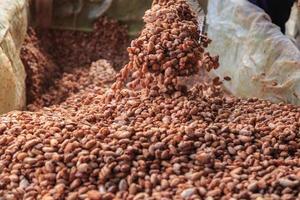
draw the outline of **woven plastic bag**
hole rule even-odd
[[[25,106],[25,76],[26,78],[25,71],[19,56],[20,49],[24,39],[26,33],[27,27],[27,0],[1,0],[0,3],[0,113],[4,113],[12,110],[21,109]]]
[[[293,38],[299,50],[300,48],[300,7],[295,3],[292,9],[290,18],[286,24],[286,35],[287,35],[291,38]]]
[[[221,78],[230,77],[231,81],[224,81],[224,88],[234,95],[240,97],[256,97],[273,101],[274,102],[282,102],[296,104],[300,105],[300,52],[294,43],[287,37],[281,33],[279,27],[271,23],[270,18],[265,14],[263,10],[250,3],[246,0],[209,0],[207,20],[208,24],[208,35],[213,41],[209,47],[209,51],[220,56],[220,68],[210,74]]]

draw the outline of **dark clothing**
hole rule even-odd
[[[292,5],[293,7],[294,0],[249,0],[249,1],[263,9],[271,18],[273,23],[279,26],[280,27],[282,32],[285,33],[285,24],[288,20],[290,16]]]

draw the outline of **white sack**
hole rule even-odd
[[[246,0],[209,0],[208,15],[207,19],[208,25],[208,35],[213,41],[209,48],[209,53],[220,55],[220,68],[210,75],[222,77],[230,76],[232,81],[224,81],[224,87],[232,94],[239,97],[256,97],[273,101],[274,102],[285,102],[300,105],[300,53],[297,47],[285,36],[280,31],[279,27],[271,23],[270,18],[265,14],[263,10],[250,3]]]
[[[18,109],[22,109],[25,105],[26,98],[25,91],[25,71],[19,56],[21,46],[23,42],[26,33],[27,25],[27,0],[0,0],[0,114],[13,110]]]
[[[300,48],[300,9],[297,4],[298,3],[294,3],[293,7],[292,8],[291,15],[287,23],[286,24],[286,35],[287,35],[291,38],[293,38],[295,43],[299,50]]]

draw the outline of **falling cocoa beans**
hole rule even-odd
[[[201,82],[190,88],[185,88],[176,82],[177,77],[190,75],[197,72],[195,62],[212,59],[206,54],[204,55],[198,43],[195,17],[184,0],[172,1],[157,0],[145,15],[146,27],[139,38],[133,41],[129,51],[130,61],[127,68],[118,75],[119,88],[114,90],[106,89],[101,84],[81,89],[77,94],[72,95],[63,102],[53,106],[42,108],[34,112],[11,112],[0,117],[0,199],[47,199],[51,200],[66,199],[70,200],[81,199],[196,199],[298,199],[300,187],[299,145],[300,141],[300,108],[292,105],[276,104],[254,98],[250,99],[240,99],[224,94],[218,84]],[[124,86],[127,77],[135,80],[136,88],[131,89]],[[90,75],[94,77],[99,68],[94,66]],[[106,62],[100,61],[94,64],[101,68]],[[215,69],[215,64],[208,62],[208,69]],[[70,75],[71,80],[78,80]],[[132,71],[135,75],[129,76]]]

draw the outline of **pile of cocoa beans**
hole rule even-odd
[[[115,20],[102,17],[96,21],[92,32],[85,32],[65,30],[42,30],[29,28],[27,36],[21,50],[21,58],[25,67],[27,76],[26,81],[26,89],[27,103],[30,110],[34,107],[35,109],[60,103],[73,94],[79,91],[89,81],[78,80],[81,79],[90,79],[86,75],[92,63],[102,59],[107,60],[115,69],[119,69],[128,62],[128,57],[126,49],[130,43],[127,28]],[[107,67],[110,71],[111,66]]]
[[[241,99],[224,94],[220,86],[212,83],[199,83],[190,88],[186,88],[174,80],[181,76],[188,77],[196,73],[202,67],[211,70],[217,67],[217,60],[204,51],[203,43],[198,43],[202,36],[197,36],[195,17],[184,0],[155,1],[151,10],[146,13],[145,18],[146,26],[138,39],[133,41],[129,51],[130,62],[117,76],[117,81],[111,89],[105,90],[99,86],[88,87],[71,96],[61,103],[32,112],[11,112],[0,117],[0,199],[7,200],[23,199],[30,200],[38,199],[47,200],[74,200],[78,199],[95,200],[127,199],[131,200],[154,199],[225,199],[288,200],[299,199],[300,181],[300,107],[280,103],[276,104],[254,98],[248,99]],[[170,32],[177,27],[180,32],[174,34]],[[157,59],[162,50],[164,55],[161,59]],[[99,61],[98,66],[106,64]],[[154,34],[156,39],[149,40]],[[177,48],[184,53],[181,56]],[[178,36],[185,32],[185,37]],[[176,39],[178,44],[174,45]]]

